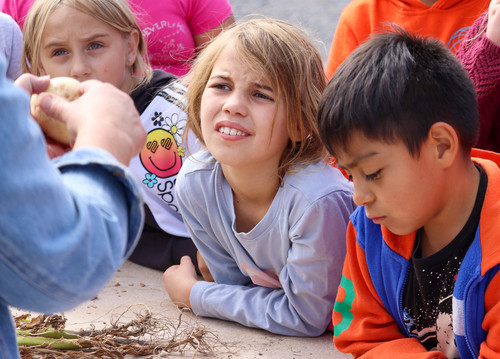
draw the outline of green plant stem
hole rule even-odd
[[[79,343],[78,339],[58,339],[36,336],[29,336],[17,335],[17,342],[19,346],[40,346],[45,348],[54,349],[63,349],[67,350],[76,349],[81,349],[85,346]]]
[[[24,336],[28,337],[33,336],[43,337],[57,339],[61,338],[70,339],[77,339],[80,337],[79,336],[71,332],[65,331],[66,330],[48,331],[38,331],[34,333],[33,332],[29,330],[17,329],[16,333],[17,331],[18,336]]]

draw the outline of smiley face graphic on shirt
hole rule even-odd
[[[143,165],[146,170],[160,178],[166,178],[177,174],[181,168],[182,160],[178,150],[180,149],[173,135],[168,131],[162,128],[152,130],[148,133],[146,143],[140,154],[140,158]]]

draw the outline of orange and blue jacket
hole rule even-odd
[[[373,358],[447,358],[440,351],[429,351],[407,330],[404,319],[402,299],[414,245],[416,233],[401,236],[391,233],[386,227],[375,224],[365,216],[365,207],[358,207],[351,217],[347,234],[347,253],[340,287],[333,312],[334,343],[341,352],[353,353],[354,357]],[[453,328],[457,347],[462,359],[500,357],[500,262],[500,154],[473,149],[473,161],[484,169],[488,177],[487,188],[476,235],[462,263],[455,282],[453,297]]]

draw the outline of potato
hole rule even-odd
[[[49,137],[65,145],[70,145],[71,141],[71,137],[65,123],[52,118],[45,114],[41,109],[39,105],[39,97],[37,94],[33,94],[31,98],[31,113],[33,117],[39,124],[45,134]],[[80,96],[79,89],[80,82],[78,80],[68,77],[57,77],[51,79],[48,87],[45,91],[67,99],[68,101],[72,101],[76,99]]]

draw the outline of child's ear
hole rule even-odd
[[[452,126],[444,122],[435,122],[429,130],[427,141],[433,153],[435,160],[439,162],[443,168],[449,167],[454,161],[460,150],[460,145],[456,131]]]
[[[129,35],[127,39],[127,58],[126,56],[127,61],[127,65],[132,66],[134,63],[137,55],[139,42],[139,33],[137,30],[133,30]],[[131,59],[131,61],[128,60]]]

